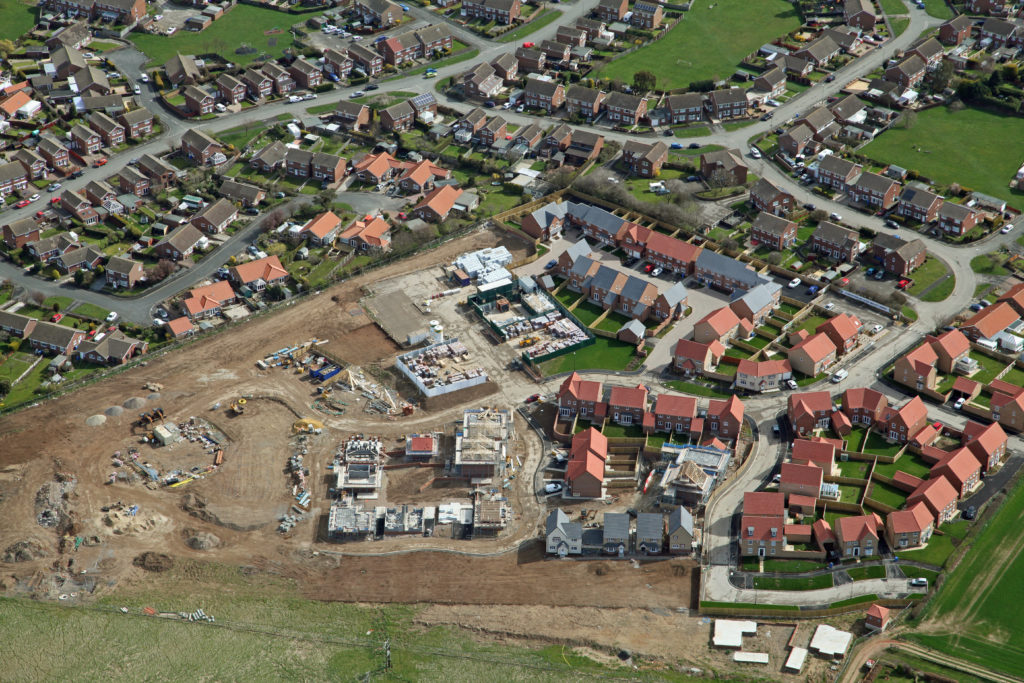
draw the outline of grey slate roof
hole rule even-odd
[[[783,235],[792,222],[788,220],[763,211],[762,210],[752,223],[752,228],[778,236]]]
[[[628,540],[630,529],[630,519],[628,513],[605,513],[603,522],[604,526],[604,543],[617,542],[624,540]]]
[[[636,534],[638,539],[656,539],[660,540],[664,534],[664,516],[660,513],[641,512],[637,514],[637,530]]]
[[[688,292],[683,282],[677,282],[662,295],[670,306],[675,306],[681,302],[686,300],[688,296]]]
[[[580,258],[589,256],[593,251],[593,249],[585,239],[581,239],[567,249],[565,253],[567,254],[573,263]],[[563,203],[563,216],[568,203]]]
[[[764,282],[763,278],[744,264],[732,258],[704,248],[700,253],[695,264],[698,270],[706,270],[714,273],[718,273],[730,279],[752,287]]]
[[[837,245],[847,245],[858,242],[857,233],[853,231],[828,221],[821,221],[812,236]]]
[[[669,513],[668,520],[668,532],[671,536],[677,530],[682,529],[692,537],[694,529],[692,514],[685,508],[681,506]]]
[[[576,219],[595,226],[612,237],[616,235],[624,223],[623,219],[602,208],[588,204],[574,203],[570,203],[569,210],[569,214]]]
[[[617,334],[626,331],[630,331],[637,337],[642,339],[645,335],[646,329],[645,325],[638,319],[634,318],[622,326],[617,332]]]
[[[571,522],[568,516],[562,509],[554,509],[548,516],[546,523],[546,534],[550,535],[553,532],[558,528],[569,539],[574,540],[582,539],[582,525],[578,522]]]
[[[750,311],[759,311],[770,305],[774,301],[773,296],[775,292],[781,289],[781,285],[773,281],[769,281],[757,286],[745,292],[734,298],[734,300],[742,300]]]

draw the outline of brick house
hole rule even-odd
[[[883,526],[877,514],[841,517],[836,522],[833,530],[837,540],[837,550],[843,558],[855,557],[871,557],[878,554],[879,531]]]
[[[743,425],[744,404],[734,395],[726,400],[713,400],[709,401],[705,423],[707,429],[719,438],[731,440],[737,438]]]
[[[872,172],[865,171],[861,173],[853,185],[849,187],[848,193],[852,201],[866,206],[874,210],[886,210],[895,205],[900,192],[901,186],[899,182]]]
[[[595,415],[598,405],[601,401],[603,393],[603,384],[599,381],[584,380],[575,371],[563,381],[556,395],[558,402],[558,414],[560,419],[568,419],[578,416],[584,419],[591,420]]]
[[[973,23],[969,17],[965,15],[959,15],[942,24],[939,29],[939,38],[943,43],[955,45],[960,45],[970,37]]]
[[[882,393],[872,389],[864,388],[853,388],[845,391],[842,395],[842,411],[848,417],[852,424],[860,424],[869,426],[884,419],[889,406],[887,397]]]
[[[607,416],[619,425],[639,425],[643,423],[644,414],[647,410],[648,393],[646,387],[639,384],[634,387],[622,387],[618,386],[612,387],[607,403]]]
[[[815,392],[793,393],[787,397],[787,415],[794,430],[797,434],[804,435],[812,433],[815,429],[829,429],[833,409],[831,397],[827,391],[817,391]]]
[[[780,492],[744,492],[743,506],[738,543],[740,556],[770,557],[784,552],[787,544],[785,534],[785,495]]]
[[[413,215],[428,222],[440,222],[446,219],[459,197],[463,194],[463,190],[450,185],[443,185],[437,187],[423,198],[412,210]]]
[[[360,103],[356,103],[349,100],[340,100],[332,113],[332,120],[348,130],[356,131],[360,131],[370,123],[371,117],[371,111],[368,105]]]
[[[105,146],[112,147],[122,144],[125,140],[125,128],[121,125],[105,114],[101,112],[95,112],[88,117],[89,126],[100,135]]]
[[[698,122],[703,120],[705,111],[704,96],[699,93],[684,93],[677,95],[671,95],[665,98],[665,104],[668,109],[673,124]]]
[[[918,87],[925,76],[927,71],[927,63],[918,55],[912,53],[899,63],[885,70],[885,80],[895,83],[904,89],[912,89]]]
[[[262,73],[269,77],[273,83],[273,88],[277,95],[285,95],[293,91],[296,86],[295,80],[285,68],[275,62],[266,62],[261,69]],[[353,46],[354,49],[362,46]]]
[[[408,101],[402,101],[378,112],[382,131],[398,132],[410,129],[413,125],[415,121],[415,111],[412,106]]]
[[[607,119],[612,122],[627,125],[637,125],[641,119],[647,116],[647,100],[644,98],[616,91],[611,93],[604,99],[603,106],[607,113]]]
[[[701,154],[700,159],[700,170],[701,176],[710,182],[721,183],[734,186],[743,185],[747,178],[748,168],[742,160],[742,154],[736,149],[727,149]]]
[[[258,102],[269,97],[273,93],[274,87],[274,79],[265,73],[249,67],[240,78],[246,87],[246,95],[251,101]],[[325,55],[329,52],[333,52],[333,50],[326,50]]]
[[[752,187],[750,191],[750,202],[757,210],[778,216],[784,216],[793,210],[794,198],[792,194],[784,191],[766,179],[760,178]]]
[[[288,66],[288,72],[302,88],[309,89],[314,89],[321,85],[323,81],[323,73],[318,67],[299,56]]]
[[[782,251],[794,245],[796,240],[797,228],[795,223],[762,210],[752,223],[750,230],[751,241],[777,251]]]
[[[26,189],[28,185],[28,173],[22,164],[15,161],[4,164],[0,164],[0,196],[8,195],[16,191],[20,191]]]
[[[843,14],[844,20],[847,25],[855,27],[864,31],[870,32],[874,30],[877,18],[870,0],[846,0],[843,4]]]
[[[14,220],[2,227],[4,243],[12,250],[23,247],[27,243],[39,240],[40,229],[38,224],[34,219],[27,217]]]
[[[798,495],[813,498],[819,498],[823,479],[823,470],[815,464],[799,464],[791,462],[785,462],[781,464],[779,487],[779,491],[786,495]]]
[[[593,119],[600,111],[607,93],[595,88],[591,88],[578,84],[573,84],[568,89],[566,96],[566,110],[569,116],[581,115],[588,120]]]
[[[873,241],[870,248],[870,254],[886,271],[899,276],[907,276],[927,259],[927,248],[923,241],[917,238],[907,241],[892,235],[879,234]]]
[[[199,229],[209,234],[218,234],[224,232],[230,223],[237,218],[237,209],[228,199],[220,198],[201,209],[190,221]]]
[[[945,477],[952,484],[959,498],[965,498],[980,484],[981,472],[981,465],[970,449],[962,447],[945,457],[932,467],[929,478]]]
[[[978,221],[978,213],[971,208],[949,201],[943,201],[938,210],[938,226],[945,233],[957,236],[965,234],[974,228]]]
[[[937,219],[939,210],[944,202],[941,196],[928,191],[908,186],[901,195],[897,209],[898,215],[915,220],[922,223],[931,223]]]
[[[331,74],[338,77],[339,79],[348,78],[353,66],[353,59],[345,52],[331,48],[327,48],[323,53],[323,69],[327,74]]]
[[[154,246],[154,253],[157,258],[178,261],[191,256],[197,246],[203,238],[202,233],[190,223],[185,223],[175,229]]]
[[[746,92],[742,88],[730,88],[711,91],[704,101],[706,111],[709,118],[721,120],[736,118],[746,115],[748,107]]]
[[[55,169],[65,168],[69,165],[70,161],[68,149],[61,143],[48,134],[44,134],[40,136],[40,141],[36,149],[41,156],[47,161],[49,165]]]
[[[706,371],[713,371],[717,368],[719,361],[725,350],[721,343],[716,340],[707,343],[703,343],[692,340],[680,339],[672,351],[672,366],[674,371],[687,377],[702,375]]]
[[[908,441],[928,423],[927,409],[920,396],[916,396],[899,408],[891,407],[887,410],[884,420],[884,430],[880,431],[881,435],[889,440],[904,443]]]
[[[998,423],[984,425],[969,419],[962,430],[963,436],[962,442],[977,460],[982,472],[987,472],[998,465],[1005,456],[1008,438],[1005,432]]]
[[[956,514],[957,491],[946,477],[941,476],[926,480],[913,491],[907,499],[905,504],[908,510],[920,503],[924,503],[936,525],[940,525],[952,520]]]
[[[839,192],[846,192],[854,181],[859,177],[862,167],[858,164],[840,158],[835,155],[828,155],[819,162],[815,173],[818,182],[834,189]]]
[[[74,350],[85,338],[86,332],[58,324],[44,321],[39,321],[27,336],[31,349],[35,351],[50,355],[63,355],[70,356]]]
[[[608,452],[607,437],[592,427],[573,435],[565,478],[569,493],[574,496],[588,498],[601,498],[605,468]]]
[[[692,425],[697,415],[697,406],[696,401],[693,397],[670,394],[661,394],[656,397],[652,411],[653,417],[653,431],[682,434],[690,434]]]
[[[632,25],[643,29],[656,30],[660,28],[663,20],[663,13],[662,8],[659,4],[645,0],[637,0],[634,4],[632,16],[630,22]]]
[[[195,116],[202,116],[213,112],[215,104],[215,98],[211,94],[196,86],[189,85],[185,87],[182,93],[184,98],[186,111]]]
[[[348,56],[353,61],[353,66],[362,70],[368,75],[372,77],[378,75],[383,71],[384,65],[384,58],[379,54],[361,44],[353,43],[346,48]]]
[[[736,388],[759,392],[770,391],[776,391],[782,388],[785,381],[792,378],[792,368],[788,359],[753,361],[747,359],[740,359],[734,381]]]
[[[520,18],[521,10],[520,0],[463,0],[461,15],[470,18],[478,18],[488,21],[493,21],[498,24],[507,25],[511,24]]]
[[[828,336],[822,333],[818,333],[807,337],[792,347],[788,353],[788,358],[794,370],[808,377],[815,377],[828,369],[836,360],[837,350],[834,344]]]
[[[181,136],[181,151],[185,156],[201,165],[205,165],[209,163],[215,154],[222,153],[222,148],[220,144],[204,132],[191,128]]]
[[[852,263],[860,252],[860,243],[856,232],[827,221],[822,221],[812,234],[807,243],[811,251],[825,255],[839,262]]]
[[[392,26],[400,22],[403,17],[403,11],[400,6],[387,0],[355,0],[354,10],[360,17],[363,23],[383,28]]]
[[[525,107],[532,109],[542,109],[550,113],[563,106],[565,99],[565,87],[560,83],[532,79],[528,79],[523,96]]]
[[[112,256],[108,261],[105,267],[105,276],[106,284],[114,289],[132,289],[138,281],[144,277],[144,271],[142,263],[129,258],[118,256]]]
[[[124,128],[129,138],[136,139],[149,135],[153,132],[154,118],[151,112],[143,106],[129,111],[122,112],[117,115],[117,119]]]
[[[627,0],[600,0],[593,11],[594,16],[603,21],[608,23],[621,21],[628,10],[628,4]]]
[[[826,334],[835,346],[838,354],[843,355],[852,350],[855,346],[858,338],[862,323],[857,317],[847,313],[841,313],[834,316],[824,323],[817,326],[814,332]]]
[[[76,124],[70,131],[70,140],[71,148],[76,151],[81,155],[88,155],[98,153],[102,147],[103,142],[101,136],[96,132],[80,124]]]
[[[932,513],[924,502],[920,501],[905,509],[892,512],[887,515],[886,522],[886,540],[891,550],[896,551],[926,545],[934,530],[934,518]]]
[[[631,174],[642,178],[653,178],[660,174],[663,164],[667,161],[668,151],[667,145],[660,141],[648,144],[631,139],[625,142],[622,149],[622,161],[628,167]]]

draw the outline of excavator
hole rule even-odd
[[[231,410],[234,415],[240,415],[244,414],[247,401],[243,398],[239,398],[239,399],[231,404]]]

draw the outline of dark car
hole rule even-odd
[[[553,268],[557,265],[557,260],[555,259],[551,259],[545,266],[545,270],[549,270]]]
[[[379,89],[379,85],[371,83],[364,86],[364,90],[369,91],[371,91]]]
[[[82,176],[83,175],[83,171],[81,170],[77,170],[73,172],[70,175],[71,178],[78,178]]]
[[[829,74],[825,79],[825,81],[829,83],[834,82],[835,78],[834,74]]]
[[[665,129],[664,133],[663,131],[663,136],[668,137],[672,137],[674,134],[672,130],[670,129]]]
[[[805,203],[804,205],[803,203],[803,208],[809,211],[814,211],[816,207],[813,203]]]
[[[492,108],[496,106],[494,101],[492,100],[488,100],[484,102],[485,106],[485,107]]]
[[[688,146],[689,149],[699,149],[701,145],[698,143],[690,143]]]
[[[811,285],[807,290],[807,294],[809,295],[813,295],[817,294],[820,288],[818,285]]]
[[[973,520],[976,515],[976,510],[975,506],[970,506],[963,511],[962,515],[963,519],[968,520]]]
[[[248,207],[245,209],[245,213],[249,215],[258,215],[259,213],[259,209],[255,207]]]

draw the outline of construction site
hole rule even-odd
[[[522,351],[512,343],[496,344],[477,314],[455,293],[432,299],[429,313],[415,313],[425,336],[433,319],[467,351],[469,363],[487,373],[484,385],[426,398],[395,364],[411,348],[388,332],[367,302],[397,292],[416,292],[420,300],[454,289],[446,271],[459,255],[502,243],[516,261],[525,258],[533,247],[502,231],[480,230],[407,260],[347,281],[240,326],[225,327],[171,352],[148,354],[146,362],[65,395],[0,418],[1,590],[6,594],[85,603],[138,583],[181,560],[239,567],[294,579],[304,595],[315,599],[437,604],[434,621],[456,620],[459,604],[541,606],[563,610],[691,606],[699,570],[689,559],[633,567],[625,563],[565,563],[546,559],[537,538],[548,508],[537,492],[538,470],[549,454],[518,406],[538,388],[530,378],[507,367]],[[376,541],[339,545],[333,533]],[[172,611],[193,613],[196,606],[185,597]],[[622,628],[646,629],[640,615]]]

